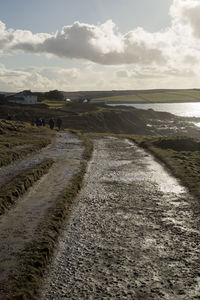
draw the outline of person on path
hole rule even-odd
[[[42,118],[41,120],[42,126],[45,126],[46,124],[45,118]]]
[[[31,125],[34,126],[36,121],[35,118],[36,117],[32,117],[31,121]]]
[[[8,120],[12,120],[12,118],[10,114],[8,112],[7,119]]]
[[[40,118],[36,118],[36,125],[37,127],[41,126],[41,119]]]
[[[62,120],[59,118],[57,118],[56,124],[58,128],[58,130],[60,130],[62,126]]]
[[[54,127],[54,122],[53,118],[50,118],[49,123],[50,129],[53,129]]]

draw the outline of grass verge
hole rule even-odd
[[[22,173],[18,175],[10,182],[0,190],[0,216],[6,212],[11,206],[15,204],[19,197],[23,195],[28,188],[33,185],[33,183],[40,179],[44,174],[48,172],[49,168],[53,165],[53,160],[46,160],[41,163],[31,168],[28,168]]]
[[[71,183],[60,196],[59,196],[55,205],[49,212],[45,219],[44,224],[40,225],[36,234],[36,237],[23,254],[23,263],[20,267],[20,272],[16,278],[10,282],[8,299],[19,299],[28,300],[37,299],[37,292],[41,284],[43,275],[52,255],[59,235],[59,231],[63,223],[70,211],[71,204],[81,188],[88,161],[92,155],[93,145],[87,136],[84,136],[79,133],[77,133],[82,140],[85,149],[82,155],[83,160],[79,172],[74,175],[71,180]]]
[[[45,128],[37,128],[23,122],[16,121],[0,120],[0,167],[5,166],[9,164],[18,159],[22,158],[28,154],[36,151],[48,145],[51,141],[52,133],[49,129]]]

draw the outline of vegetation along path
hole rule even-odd
[[[23,251],[32,240],[36,239],[35,232],[45,218],[48,211],[54,204],[59,195],[69,183],[73,175],[79,170],[82,157],[83,147],[81,141],[74,135],[64,132],[60,132],[53,141],[53,143],[36,154],[32,155],[21,161],[16,162],[12,165],[1,169],[0,171],[2,183],[16,175],[19,170],[22,170],[28,166],[36,164],[47,158],[54,160],[54,163],[47,174],[45,175],[28,190],[17,203],[17,205],[9,210],[6,214],[0,217],[0,299],[5,299],[4,294],[7,290],[7,286],[10,280],[16,275],[15,272],[21,260]]]
[[[193,216],[192,197],[184,187],[147,153],[128,140],[111,137],[100,138],[94,136],[94,152],[84,181],[84,185],[72,208],[72,212],[65,224],[54,259],[46,275],[46,279],[40,293],[40,299],[140,299],[176,299],[181,300],[200,299],[200,251],[199,246],[200,234],[195,217]]]

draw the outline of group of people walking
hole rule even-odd
[[[50,129],[54,129],[55,124],[56,125],[59,131],[61,129],[62,125],[62,120],[59,118],[56,119],[56,123],[53,118],[50,118],[49,121],[49,125]]]
[[[55,119],[51,117],[48,122],[48,124],[50,128],[51,129],[53,130],[55,126],[56,125],[59,131],[60,129],[61,131],[62,126],[62,122],[61,118],[58,117],[55,121]],[[33,127],[35,124],[38,128],[40,126],[44,126],[46,125],[46,121],[45,118],[36,118],[34,119],[33,117],[32,122]]]

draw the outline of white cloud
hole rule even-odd
[[[33,67],[22,69],[7,69],[4,65],[0,64],[0,91],[10,91],[10,92],[23,90],[24,89],[30,89],[34,91],[45,91],[54,89],[65,90],[82,90],[97,89],[99,83],[103,76],[103,72],[101,71],[95,70],[94,66],[87,66],[83,69],[75,68],[46,67]],[[105,82],[107,85],[107,78],[105,78]]]
[[[156,65],[152,66],[139,66],[135,67],[131,66],[100,66],[93,64],[80,68],[42,67],[32,67],[24,69],[9,69],[2,65],[0,65],[0,91],[19,91],[25,89],[30,89],[34,91],[46,91],[54,89],[73,91],[74,90],[99,90],[120,89],[130,89],[159,88],[181,88],[182,86],[185,88],[192,88],[199,85],[199,77],[188,68],[183,69],[171,68],[164,66],[160,69]]]
[[[5,25],[0,21],[0,44],[1,52],[5,54],[18,52],[31,53],[43,53],[65,58],[83,59],[104,65],[118,65],[125,64],[148,65],[154,64],[161,65],[179,64],[200,58],[200,2],[196,0],[174,0],[170,10],[172,21],[171,27],[167,28],[163,31],[151,33],[139,27],[125,34],[121,34],[115,24],[110,20],[103,24],[97,26],[83,23],[77,22],[69,26],[64,26],[62,30],[53,34],[39,33],[34,35],[31,31],[6,29]]]
[[[185,87],[195,85],[200,74],[200,0],[174,0],[170,9],[171,25],[164,30],[152,33],[147,31],[140,27],[134,29],[124,34],[121,33],[117,27],[111,20],[99,25],[93,25],[77,22],[69,26],[64,26],[62,30],[53,34],[42,33],[34,34],[30,31],[7,29],[4,23],[0,22],[0,51],[1,55],[13,55],[18,52],[35,54],[42,53],[47,55],[73,59],[81,59],[88,62],[89,66],[82,70],[77,68],[63,69],[65,68],[32,68],[24,70],[9,70],[0,65],[0,89],[11,84],[14,89],[19,89],[22,87],[29,87],[35,90],[45,90],[54,88],[63,89],[91,89],[128,88],[140,88],[145,86],[140,82],[145,81],[148,87],[156,84],[156,80],[166,86],[169,82],[173,87],[178,87],[176,78],[180,78]],[[117,79],[121,81],[119,85]]]
[[[185,18],[190,24],[192,28],[194,36],[199,39],[200,37],[200,5],[199,1],[191,1],[187,3],[185,4],[187,5],[183,6],[182,12],[183,10],[183,15]]]
[[[62,31],[52,35],[42,33],[38,34],[33,34],[29,31],[17,30],[6,30],[5,24],[1,23],[0,38],[1,52],[12,53],[19,51],[33,53],[44,53],[53,54],[60,57],[64,57],[81,59],[85,59],[96,63],[108,65],[137,63],[146,64],[150,64],[154,62],[161,63],[165,61],[161,51],[151,35],[139,28],[124,35],[121,35],[114,23],[110,20],[103,24],[98,26],[76,22],[72,25],[63,27]]]

